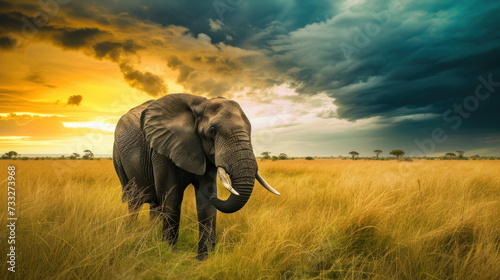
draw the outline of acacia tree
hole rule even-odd
[[[405,153],[405,152],[401,150],[393,150],[388,154],[396,156],[398,160],[399,162],[401,158]]]
[[[456,151],[458,155],[459,160],[460,159],[463,159],[464,158],[463,154],[464,156],[465,151]]]
[[[284,153],[280,153],[278,157],[279,160],[284,160],[288,159],[288,156]]]
[[[351,155],[353,160],[355,160],[355,157],[359,156],[359,153],[355,151],[351,151],[349,154]]]
[[[11,159],[13,156],[14,158],[18,156],[18,153],[14,151],[10,151],[6,153],[5,154],[8,159]]]
[[[92,159],[94,158],[94,154],[91,152],[93,151],[87,150],[84,151],[85,155],[81,158],[86,159]]]
[[[451,159],[457,156],[455,155],[457,154],[450,152],[448,153],[446,153],[445,156],[446,157],[449,159]]]
[[[263,157],[261,158],[265,159],[269,159],[271,158],[270,153],[272,152],[264,151],[266,152],[262,152],[261,154]]]
[[[379,159],[379,155],[384,151],[380,150],[375,150],[373,151],[376,155],[376,159]]]

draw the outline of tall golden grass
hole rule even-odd
[[[189,187],[186,191],[182,212],[179,242],[175,250],[162,241],[159,222],[150,223],[147,208],[143,207],[136,223],[129,225],[126,205],[121,203],[121,188],[110,160],[80,161],[61,176],[56,175],[62,169],[54,168],[55,161],[29,161],[0,161],[1,184],[5,186],[0,194],[1,208],[7,209],[7,165],[14,164],[17,169],[17,273],[7,272],[6,211],[0,211],[2,242],[0,249],[2,257],[2,274],[21,279],[496,279],[500,277],[500,161],[417,161],[413,162],[318,160],[259,161],[260,173],[283,195],[275,197],[257,184],[248,205],[234,215],[218,214],[218,243],[215,250],[205,262],[195,261],[198,232],[193,188]],[[219,193],[227,196],[226,191],[221,189]]]

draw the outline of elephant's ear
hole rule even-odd
[[[199,106],[207,98],[184,94],[171,94],[158,99],[152,103],[142,112],[141,119],[141,125],[147,140],[155,151],[169,158],[179,167],[191,173],[201,175],[205,173],[206,163],[201,141],[196,132],[195,125],[195,117],[193,113],[193,109]]]

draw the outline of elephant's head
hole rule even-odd
[[[219,176],[224,185],[231,193],[230,197],[224,201],[219,199],[214,194],[210,199],[211,203],[221,212],[230,213],[237,211],[243,207],[250,197],[256,178],[266,189],[276,194],[280,194],[266,183],[259,173],[251,142],[251,125],[238,103],[222,98],[209,99],[197,96],[185,94],[170,94],[151,103],[142,113],[141,122],[146,139],[155,151],[169,158],[179,167],[191,173],[199,175],[205,174],[209,160],[217,168]],[[226,174],[230,175],[231,183],[227,180]]]

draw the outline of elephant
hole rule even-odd
[[[130,110],[119,119],[115,130],[113,152],[113,164],[122,186],[122,201],[127,202],[131,220],[136,220],[139,208],[147,202],[150,207],[150,218],[161,217],[163,240],[175,247],[178,238],[181,207],[184,191],[191,183],[195,189],[196,206],[199,225],[198,260],[204,260],[215,245],[216,233],[216,215],[218,210],[224,213],[232,213],[241,209],[251,197],[256,178],[267,190],[277,195],[281,195],[267,183],[259,173],[251,142],[251,123],[237,102],[220,97],[210,99],[200,96],[180,93],[167,95],[155,100],[150,100]],[[231,192],[227,200],[222,200],[217,197],[217,174],[225,188]]]

